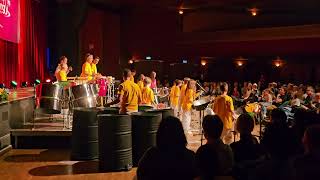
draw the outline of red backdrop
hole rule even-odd
[[[18,44],[9,42],[8,41],[0,40],[0,82],[4,82],[8,86],[10,81],[13,80],[17,81],[19,84],[23,81],[33,82],[37,78],[44,80],[46,75],[46,48],[47,44],[46,39],[47,30],[46,19],[47,18],[46,14],[47,10],[46,1],[22,0],[24,1],[20,1],[20,18],[19,22],[20,32],[20,40]]]

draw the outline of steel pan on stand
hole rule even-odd
[[[192,107],[197,111],[199,111],[199,132],[201,136],[201,144],[202,146],[203,137],[202,124],[202,120],[204,116],[204,111],[207,107],[210,104],[211,100],[209,97],[203,97],[199,99],[195,101],[194,100]]]
[[[63,87],[57,84],[45,83],[38,85],[38,88],[40,88],[39,101],[39,107],[37,111],[41,113],[48,114],[58,114],[61,112],[63,96]]]
[[[97,102],[92,90],[88,84],[81,84],[83,85],[78,85],[71,88],[72,94],[72,99],[74,108],[75,107],[84,107],[89,108],[96,107]]]

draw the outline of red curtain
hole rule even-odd
[[[20,20],[19,18],[20,26],[20,39],[18,44],[13,43],[2,40],[0,40],[0,82],[4,82],[8,86],[10,81],[13,80],[17,81],[19,84],[23,81],[27,81],[31,84],[37,78],[41,80],[44,80],[47,74],[46,66],[47,28],[46,20],[47,16],[47,8],[46,1],[20,0]]]

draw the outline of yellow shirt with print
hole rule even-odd
[[[85,62],[82,66],[82,70],[81,77],[88,77],[88,80],[92,80],[92,71],[91,64],[87,62]]]
[[[67,81],[67,72],[64,70],[60,70],[58,74],[59,74],[58,77],[59,77],[58,81]]]
[[[93,74],[97,74],[98,72],[97,73],[97,68],[96,64],[92,63],[91,66],[92,75]]]
[[[144,89],[143,87],[142,96],[142,104],[149,105],[155,104],[154,103],[154,94],[153,90],[149,87],[145,87]]]
[[[192,108],[193,103],[196,97],[196,94],[193,89],[187,89],[184,96],[182,104],[182,110],[186,111],[190,111]]]
[[[120,106],[120,111],[121,113],[132,112],[138,111],[138,105],[141,101],[141,97],[142,97],[140,88],[139,88],[137,84],[129,80],[125,80],[119,87],[119,91],[118,94],[123,96],[122,97],[122,98]]]
[[[173,106],[178,106],[179,102],[179,99],[181,94],[180,87],[176,86],[173,86],[171,90],[172,91],[173,91],[170,98],[171,100],[172,107]]]
[[[183,99],[186,93],[187,85],[188,84],[184,84],[181,86],[180,95],[180,102],[179,103],[181,107],[184,100]]]
[[[218,115],[221,119],[223,121],[224,127],[224,128],[229,129],[231,129],[233,124],[233,115],[232,111],[234,110],[233,101],[231,97],[227,95],[221,95],[216,98],[214,103],[213,108],[214,113]]]
[[[130,81],[134,82],[134,76],[132,74],[130,77]]]
[[[139,82],[137,83],[141,91],[143,90],[144,86],[144,85],[143,81],[139,80],[141,81],[137,81]]]

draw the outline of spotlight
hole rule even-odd
[[[201,65],[204,66],[205,66],[207,62],[205,60],[201,60]]]
[[[275,65],[276,67],[280,67],[281,66],[280,62],[276,62]]]
[[[29,82],[25,81],[21,83],[21,87],[25,87],[23,88],[28,87],[28,83]]]
[[[45,80],[46,83],[50,83],[51,82],[51,78],[50,80],[49,78]]]
[[[185,12],[181,9],[177,12],[181,15],[185,14],[183,13]]]
[[[5,84],[4,83],[0,83],[0,89],[1,89],[5,88]]]
[[[129,64],[133,64],[134,63],[133,60],[129,60],[128,62]]]
[[[256,16],[258,13],[259,9],[258,9],[254,7],[255,8],[251,8],[247,10],[250,12],[252,16]]]
[[[239,61],[238,63],[237,61],[237,64],[240,68],[243,64],[243,62]]]
[[[12,89],[13,87],[13,89],[17,88],[17,82],[16,81],[12,81],[10,83]]]
[[[36,79],[34,83],[34,85],[38,85],[42,82],[38,79]]]

